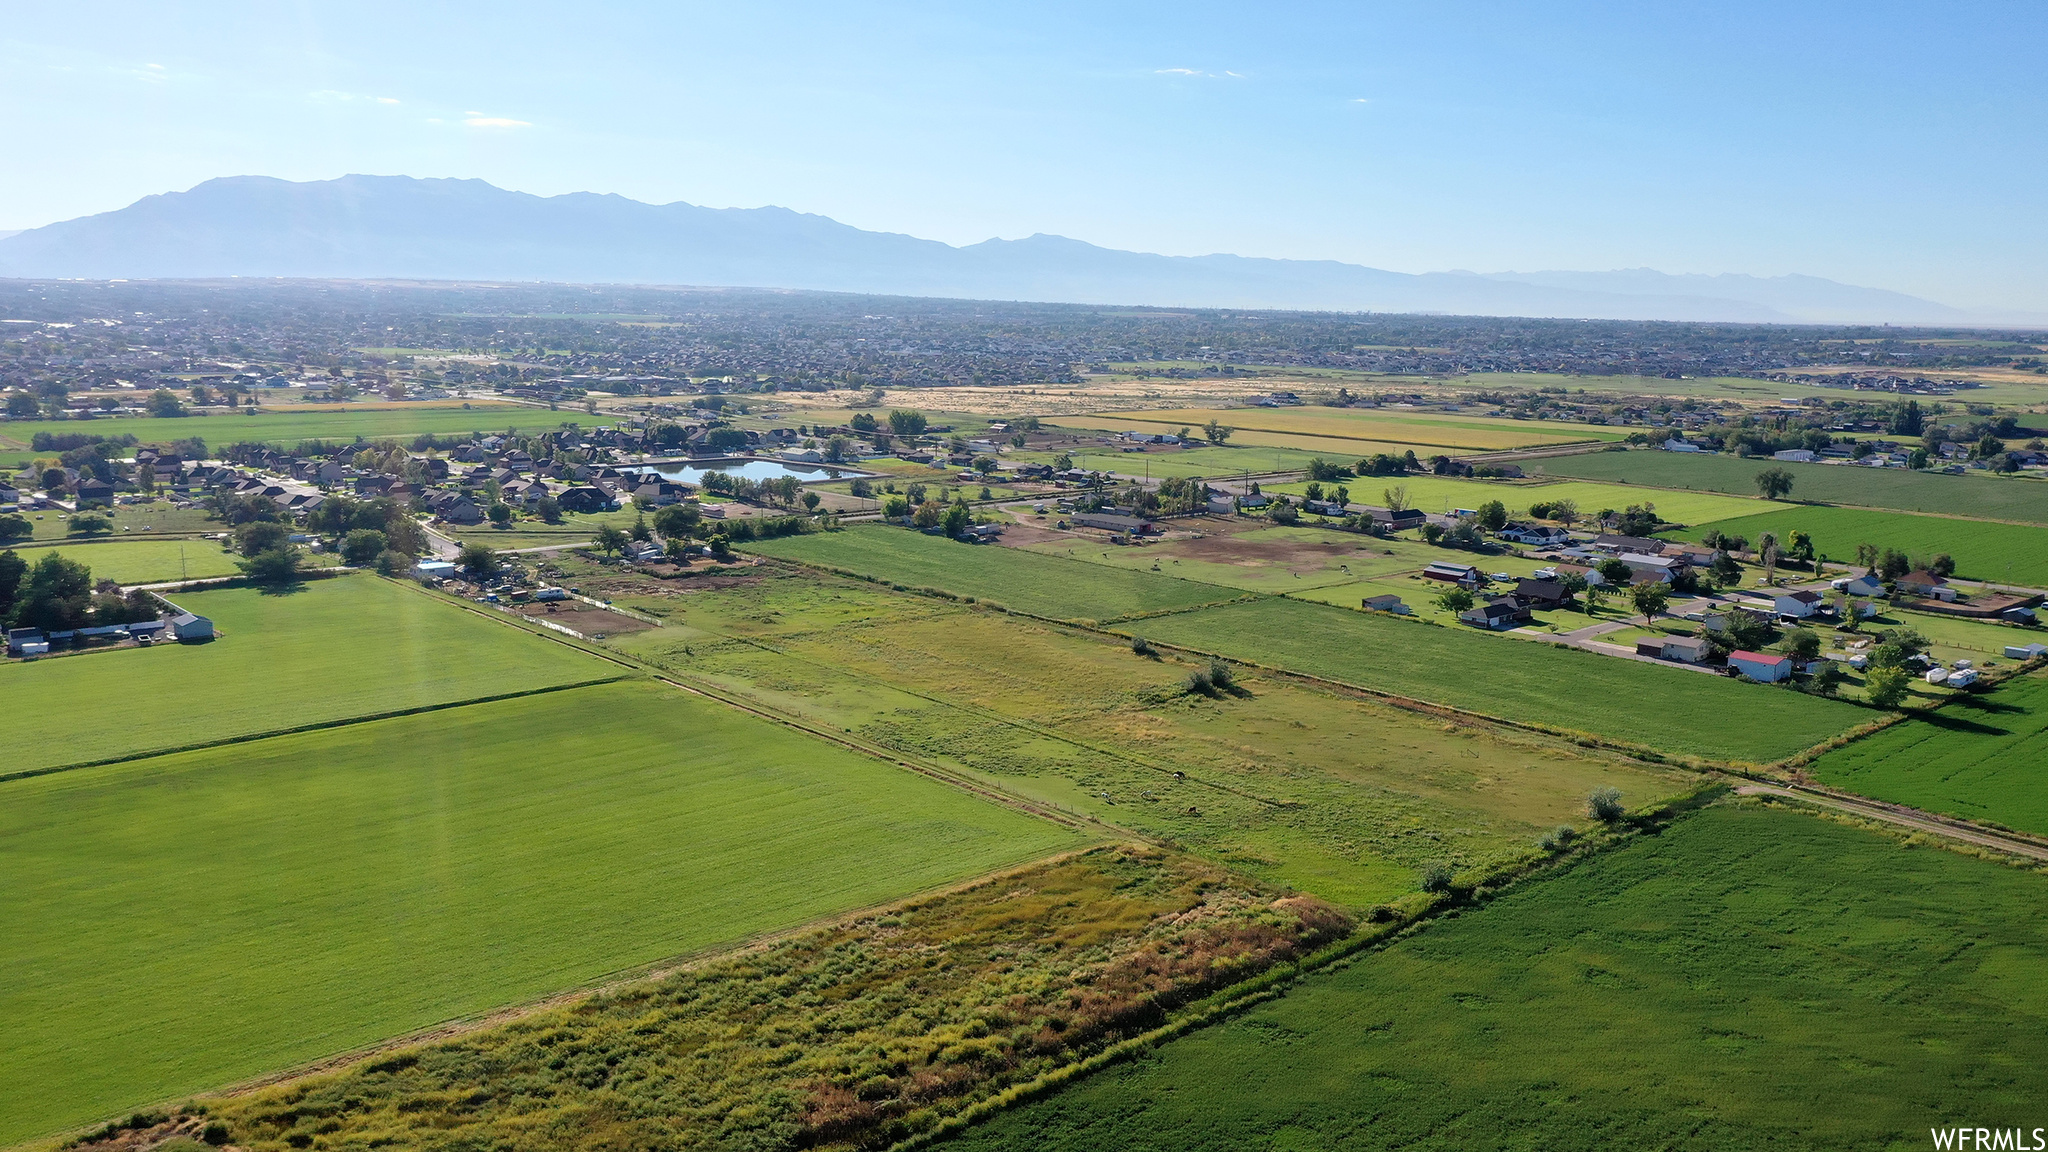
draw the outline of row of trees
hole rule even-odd
[[[9,628],[28,627],[57,631],[157,619],[159,606],[147,593],[138,591],[125,594],[111,581],[93,582],[89,566],[50,550],[31,564],[11,549],[0,553],[0,623]]]

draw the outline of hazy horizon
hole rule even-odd
[[[91,47],[77,46],[75,14],[25,9],[0,41],[0,97],[12,107],[25,178],[0,189],[0,232],[115,210],[142,197],[244,172],[305,181],[361,172],[477,178],[533,195],[609,191],[649,203],[785,207],[868,229],[963,243],[1047,233],[1137,252],[1333,260],[1402,272],[1654,269],[1673,274],[1811,275],[1987,311],[2048,311],[2048,227],[2038,209],[2046,161],[2022,146],[2048,99],[2014,69],[1867,68],[1869,59],[1980,59],[2048,24],[2038,10],[1823,6],[1684,13],[1590,6],[1421,12],[1306,5],[1252,19],[1225,7],[1079,6],[967,13],[931,6],[861,14],[808,6],[508,6],[488,20],[394,4],[221,7],[196,15],[118,2],[102,7]]]

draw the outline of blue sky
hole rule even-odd
[[[0,26],[0,112],[8,126],[0,228],[32,227],[235,173],[318,180],[351,172],[474,177],[540,195],[585,190],[723,206],[785,205],[858,225],[961,243],[1049,231],[1123,249],[1338,259],[1405,271],[1654,268],[1675,272],[1809,273],[1982,307],[2048,310],[2048,89],[2039,80],[2048,6],[2025,4],[1119,4],[887,5],[515,3],[465,6],[357,3],[15,4]]]

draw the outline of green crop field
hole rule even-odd
[[[1069,455],[1078,468],[1132,476],[1229,478],[1244,473],[1258,474],[1301,470],[1318,455],[1338,458],[1335,453],[1321,453],[1284,447],[1256,446],[1203,447],[1171,451],[1127,453],[1104,449],[1098,441],[1090,439],[1055,450],[1013,454],[1012,459],[1051,463],[1060,452]]]
[[[1433,515],[1461,508],[1476,509],[1485,501],[1500,500],[1512,516],[1524,515],[1533,503],[1575,500],[1582,518],[1588,520],[1604,509],[1620,510],[1635,504],[1651,503],[1667,521],[1692,525],[1751,514],[1780,505],[1710,493],[1668,491],[1574,481],[1482,481],[1429,476],[1381,477],[1367,476],[1339,482],[1349,489],[1351,502],[1382,506],[1385,492],[1395,487],[1406,488],[1409,504]],[[1264,491],[1300,495],[1305,488],[1305,482],[1264,486]],[[1336,485],[1324,483],[1326,491]]]
[[[1742,535],[1754,544],[1766,531],[1775,533],[1782,546],[1793,530],[1811,533],[1816,550],[1837,562],[1853,561],[1859,543],[1899,549],[1921,564],[1939,552],[1952,555],[1960,577],[2038,587],[2048,584],[2048,527],[1960,520],[1922,514],[1842,507],[1803,506],[1697,525],[1678,536],[1695,541],[1710,527],[1728,535]]]
[[[1786,1150],[1924,1147],[1931,1126],[2035,1125],[2048,1049],[2048,890],[2035,875],[1779,810],[1712,808],[1657,836],[1530,885],[1298,986],[1285,996],[969,1129],[948,1148],[1070,1150],[1400,1149],[1409,1152],[1480,1148]]]
[[[546,431],[565,422],[588,425],[602,422],[582,412],[552,411],[535,406],[478,402],[471,408],[428,405],[370,406],[339,410],[299,410],[295,407],[263,409],[256,415],[217,415],[176,418],[121,417],[83,421],[16,421],[0,426],[7,438],[28,445],[36,432],[106,436],[134,435],[142,443],[164,443],[195,436],[203,439],[210,450],[241,441],[288,443],[312,439],[350,441],[359,438],[409,437],[427,432],[443,435],[507,430]]]
[[[1274,443],[1287,444],[1286,437],[1302,437],[1318,442],[1304,447],[1321,448],[1348,440],[1374,442],[1382,446],[1361,451],[1384,451],[1387,444],[1424,450],[1487,451],[1595,440],[1621,440],[1626,433],[1591,425],[1557,422],[1474,417],[1443,413],[1405,413],[1398,410],[1304,406],[1283,408],[1177,409],[1108,412],[1078,416],[1059,416],[1050,421],[1058,426],[1115,431],[1132,430],[1172,432],[1186,426],[1198,430],[1212,419],[1237,431],[1280,435]]]
[[[1821,756],[1808,770],[1822,782],[1876,798],[2048,835],[2048,765],[2042,754],[2048,746],[2048,678],[2037,674],[2013,681],[1988,694],[1962,696],[1940,710],[1918,716]]]
[[[1866,710],[1813,696],[1531,642],[1396,620],[1287,599],[1266,598],[1150,619],[1124,627],[1148,638],[1512,720],[1598,734],[1673,753],[1733,761],[1767,762],[1793,754],[1872,718]]]
[[[876,526],[747,543],[746,549],[763,554],[842,569],[912,588],[936,588],[989,601],[1017,610],[1060,619],[1106,620],[1137,613],[1223,601],[1242,594],[1237,590],[1142,572],[1131,572],[1010,548],[965,544],[896,527]]]
[[[1771,467],[1783,468],[1796,478],[1791,496],[1805,501],[2048,524],[2048,483],[2029,477],[2004,478],[1974,474],[1961,476],[1838,465],[1787,463],[1722,455],[1629,451],[1548,458],[1540,462],[1546,474],[1591,480],[1748,495],[1756,494],[1755,475]]]
[[[215,621],[219,634],[212,642],[100,651],[0,665],[0,694],[16,718],[35,718],[9,737],[6,772],[32,770],[91,761],[296,726],[598,679],[620,673],[613,665],[372,576],[356,575],[310,582],[283,596],[245,588],[179,594],[176,603]],[[146,702],[136,709],[119,706],[123,699]]]
[[[0,1054],[0,1146],[180,1092],[207,1088],[841,910],[860,907],[1087,842],[1079,835],[751,715],[649,682],[633,681],[0,783],[0,830],[8,880],[1,888],[0,1013],[9,1037]]]
[[[235,575],[237,555],[224,551],[218,543],[203,540],[149,539],[101,539],[90,542],[79,541],[19,548],[18,555],[31,564],[53,551],[90,567],[94,580],[111,579],[125,585]],[[323,566],[335,562],[332,553],[306,553],[304,563],[307,567]]]

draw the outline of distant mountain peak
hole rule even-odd
[[[1969,318],[1959,310],[1906,295],[1805,276],[1673,275],[1642,267],[1604,272],[1399,273],[1327,260],[1289,260],[1219,254],[1185,257],[1122,251],[1047,233],[956,247],[907,235],[867,231],[783,207],[713,209],[682,202],[652,205],[609,192],[540,196],[502,189],[480,179],[351,174],[327,181],[295,182],[258,175],[219,177],[184,191],[147,196],[125,208],[0,237],[0,276],[107,279],[250,277],[538,281],[792,288],[882,294],[1109,304],[1741,322],[1870,322],[1958,324]]]

